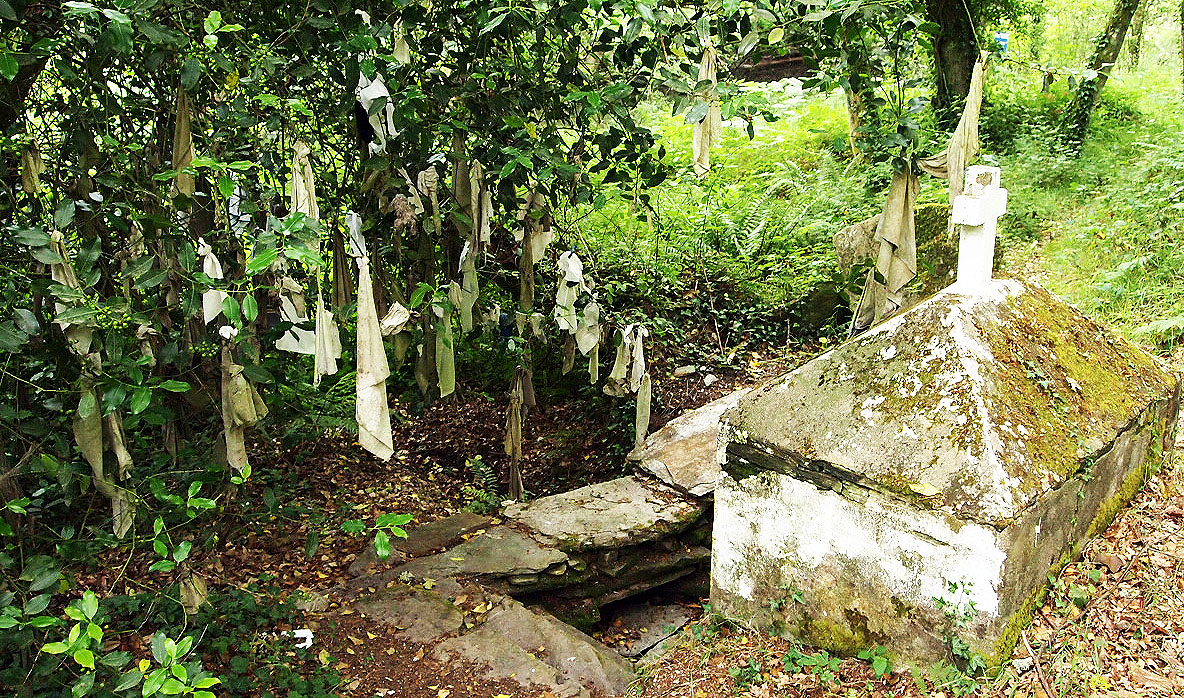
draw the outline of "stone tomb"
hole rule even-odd
[[[772,625],[811,644],[847,654],[883,643],[898,659],[931,661],[945,656],[949,620],[934,599],[953,601],[970,622],[962,633],[973,649],[993,661],[1005,659],[1046,583],[1046,575],[1073,557],[1131,499],[1169,446],[1179,403],[1178,382],[1145,353],[1104,330],[1041,288],[1015,281],[993,281],[990,294],[971,296],[945,292],[759,389],[722,417],[719,454],[725,474],[716,490],[712,567],[712,603],[718,610],[761,626]]]
[[[925,663],[949,657],[946,634],[952,630],[992,664],[1005,660],[1045,589],[1048,573],[1057,571],[1132,498],[1169,448],[1179,404],[1179,383],[1151,357],[1032,283],[990,280],[988,250],[986,275],[960,270],[960,283],[751,393],[722,417],[717,456],[725,472],[716,490],[712,561],[712,604],[722,613],[844,654],[883,644],[898,662]]]

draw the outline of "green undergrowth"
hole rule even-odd
[[[1184,145],[1177,137],[1184,125],[1180,107],[1178,77],[1165,70],[1143,70],[1136,78],[1120,72],[1105,88],[1082,156],[1074,159],[1055,149],[1051,134],[1068,92],[1059,82],[1047,93],[1039,92],[1036,78],[1012,74],[1001,77],[995,84],[1004,91],[984,113],[984,122],[1002,121],[999,114],[1024,124],[1003,140],[985,140],[996,151],[990,155],[1003,167],[1005,186],[1010,190],[1009,215],[1001,224],[1001,238],[1013,244],[1012,264],[1021,256],[1040,253],[1050,288],[1098,319],[1138,341],[1169,351],[1184,334],[1184,163]]]

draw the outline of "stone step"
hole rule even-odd
[[[701,517],[707,508],[705,504],[692,500],[670,487],[647,478],[628,476],[611,481],[592,485],[522,504],[516,503],[507,507],[504,512],[506,519],[528,529],[539,539],[558,549],[569,552],[614,548],[658,540],[683,531]]]
[[[407,539],[392,539],[390,546],[393,554],[385,560],[380,560],[372,544],[368,546],[350,566],[348,571],[355,577],[373,573],[386,567],[398,565],[408,558],[419,557],[456,544],[462,541],[465,535],[489,526],[493,519],[470,512],[460,512],[450,516],[409,529]]]
[[[459,607],[438,591],[396,582],[379,591],[358,599],[352,606],[366,618],[393,626],[410,641],[422,644],[435,644],[435,656],[443,661],[458,657],[484,666],[487,677],[497,679],[513,678],[526,687],[534,689],[541,687],[557,696],[590,696],[595,691],[608,695],[622,695],[634,676],[633,664],[594,639],[565,624],[543,611],[534,610],[509,597],[488,593],[474,585],[462,586],[466,607]]]

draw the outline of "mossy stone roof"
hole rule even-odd
[[[987,294],[973,298],[946,291],[763,386],[723,416],[722,441],[729,452],[755,454],[748,465],[773,468],[778,460],[795,464],[792,470],[813,472],[855,488],[864,487],[905,497],[964,519],[1002,528],[1044,493],[1081,472],[1153,401],[1172,396],[1177,381],[1146,353],[1085,317],[1076,309],[1032,283],[996,280]]]

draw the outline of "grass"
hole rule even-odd
[[[1073,160],[1047,147],[1047,124],[1038,123],[1029,133],[1019,135],[1012,150],[997,155],[1011,193],[1009,228],[1003,238],[1014,243],[1041,240],[1049,288],[1128,336],[1169,351],[1184,333],[1184,146],[1175,136],[1184,126],[1174,71],[1155,69],[1141,72],[1138,80],[1115,79],[1107,86],[1082,157]],[[1036,250],[1031,244],[1023,250],[1030,254]]]

